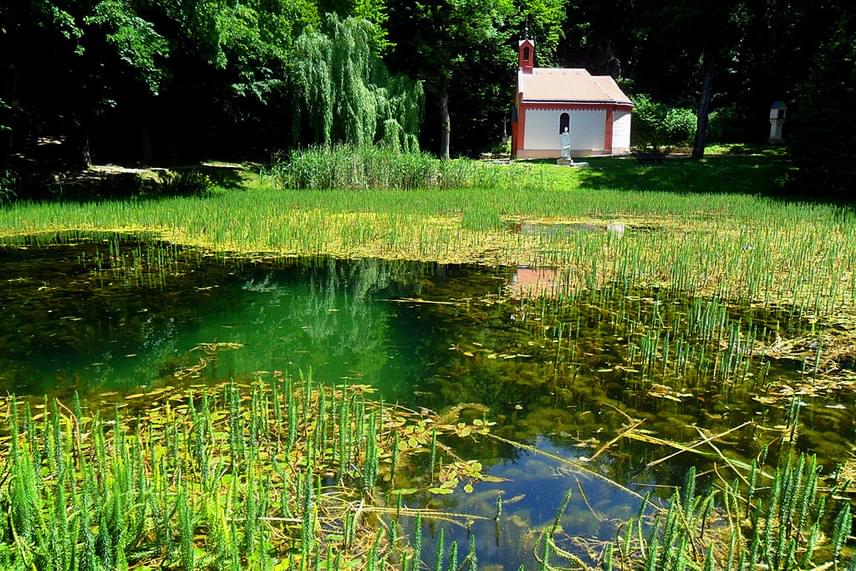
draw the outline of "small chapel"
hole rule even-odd
[[[565,154],[574,157],[602,155],[617,155],[629,153],[630,146],[631,115],[633,103],[610,76],[594,76],[583,68],[534,68],[534,42],[527,38],[519,41],[519,66],[512,115],[512,157],[520,159],[533,158],[557,158]],[[564,154],[562,147],[563,139],[566,147]]]

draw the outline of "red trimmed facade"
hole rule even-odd
[[[595,104],[573,103],[525,103],[521,101],[522,94],[518,93],[516,108],[517,120],[512,122],[511,132],[512,142],[512,157],[518,158],[517,151],[525,149],[525,124],[527,111],[545,109],[566,111],[581,110],[606,110],[606,116],[604,129],[603,154],[613,154],[613,140],[614,118],[616,110],[624,110],[630,112],[633,108],[633,104]],[[531,157],[519,157],[523,158],[533,158]]]
[[[519,67],[511,125],[512,153],[513,158],[537,158],[558,157],[560,152],[559,133],[563,113],[569,114],[564,120],[571,134],[571,156],[624,154],[629,151],[630,114],[634,106],[610,77],[591,77],[586,70],[534,68],[534,42],[529,39],[519,41]]]

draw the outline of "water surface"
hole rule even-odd
[[[321,382],[372,384],[384,400],[436,411],[452,420],[493,419],[495,434],[576,461],[636,492],[666,499],[691,464],[707,470],[721,463],[708,447],[699,455],[684,454],[650,468],[646,465],[674,451],[670,446],[618,438],[592,462],[588,460],[635,422],[657,439],[687,443],[746,424],[717,443],[725,454],[748,460],[769,444],[774,454],[781,445],[788,400],[769,397],[778,387],[803,385],[812,378],[804,363],[756,355],[746,346],[746,339],[798,336],[808,326],[786,308],[742,308],[668,292],[613,289],[536,302],[506,297],[507,290],[533,272],[561,281],[559,271],[361,260],[305,259],[231,259],[144,238],[83,234],[22,238],[0,250],[0,389],[21,394],[53,394],[68,398],[75,390],[90,400],[111,393],[135,393],[178,382],[175,374],[207,360],[185,383],[203,383],[276,374],[311,374]],[[566,489],[575,492],[562,526],[569,534],[604,539],[613,538],[617,524],[639,512],[639,498],[603,480],[533,451],[486,437],[450,442],[459,456],[481,460],[485,471],[505,482],[477,484],[473,492],[441,496],[421,493],[408,497],[407,503],[493,518],[499,493],[507,502],[500,521],[474,521],[482,564],[533,563],[534,536],[526,530],[551,522]],[[850,453],[854,436],[853,397],[835,392],[816,396],[800,394],[802,429],[794,446],[817,453],[828,470]],[[427,485],[421,478],[425,467],[416,463],[396,486]],[[467,531],[449,532],[464,547]]]

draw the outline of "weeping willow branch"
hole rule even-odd
[[[335,14],[328,14],[322,30],[304,32],[296,42],[296,88],[301,97],[295,97],[295,137],[299,143],[324,144],[346,143],[365,147],[379,142],[392,149],[408,151],[418,150],[417,138],[422,118],[424,95],[421,83],[404,76],[390,74],[373,49],[375,33],[373,24],[367,20],[349,17],[341,21]]]

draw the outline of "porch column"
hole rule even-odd
[[[614,107],[609,107],[606,114],[604,137],[604,149],[609,155],[613,154],[613,137],[614,115]]]

